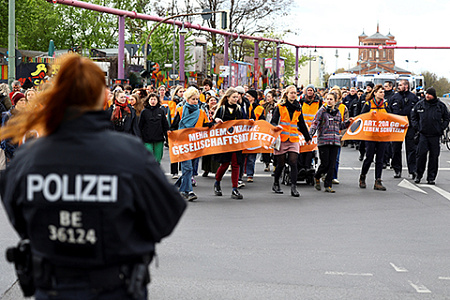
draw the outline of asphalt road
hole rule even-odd
[[[149,299],[442,299],[450,299],[450,241],[448,232],[450,227],[450,151],[442,147],[439,173],[435,186],[417,185],[409,178],[393,179],[393,170],[385,169],[382,175],[387,192],[373,190],[374,170],[370,170],[367,178],[368,187],[365,191],[357,187],[360,167],[357,150],[349,148],[342,149],[339,179],[341,183],[335,186],[336,194],[328,194],[299,182],[300,198],[291,198],[288,187],[282,186],[286,194],[276,195],[271,192],[272,177],[263,171],[263,164],[257,161],[255,183],[249,183],[242,190],[244,200],[231,200],[231,180],[228,172],[222,184],[224,196],[216,197],[213,193],[214,177],[198,178],[198,187],[194,188],[199,198],[197,202],[191,203],[174,233],[157,247],[159,266],[151,265],[152,281],[149,290]],[[19,299],[16,285],[8,291],[15,279],[13,271],[0,254],[0,283],[2,299]],[[0,219],[2,241],[0,251],[17,239],[1,212]],[[169,170],[168,152],[161,163],[164,169]]]

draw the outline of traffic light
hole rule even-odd
[[[147,70],[151,73],[152,73],[157,70],[156,66],[156,62],[148,61],[147,62]]]
[[[151,77],[152,73],[157,70],[156,64],[158,63],[147,60],[146,63],[146,69],[144,69],[140,72],[140,76],[143,78],[146,78]]]

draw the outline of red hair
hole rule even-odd
[[[97,65],[87,58],[82,57],[77,54],[66,54],[62,58],[57,60],[53,65],[59,66],[59,71],[52,81],[51,86],[36,97],[37,105],[29,105],[32,109],[22,112],[15,117],[10,119],[7,125],[0,130],[0,139],[11,138],[16,142],[20,140],[29,131],[33,129],[40,131],[40,135],[47,135],[53,133],[60,125],[68,108],[72,108],[77,109],[81,112],[94,109],[98,106],[99,100],[106,87],[104,73]]]

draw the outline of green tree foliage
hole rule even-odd
[[[426,71],[421,74],[424,76],[426,87],[433,87],[436,89],[437,95],[438,97],[442,97],[442,95],[450,92],[450,83],[447,78],[443,77],[438,77],[436,74],[429,71]]]

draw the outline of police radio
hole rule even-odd
[[[30,297],[34,295],[35,291],[35,287],[33,279],[32,262],[31,246],[29,240],[21,240],[16,247],[7,248],[6,253],[6,260],[9,262],[14,263],[16,272],[19,282],[20,286],[25,297]]]

